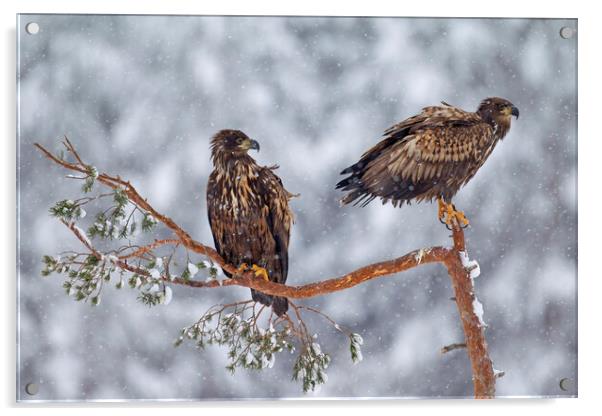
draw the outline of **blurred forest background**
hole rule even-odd
[[[40,277],[41,256],[79,247],[75,237],[47,212],[56,200],[78,197],[81,183],[64,179],[65,173],[33,150],[34,141],[58,151],[60,137],[68,135],[88,163],[130,180],[155,208],[173,218],[201,242],[213,245],[205,210],[205,185],[210,171],[209,139],[219,128],[239,128],[261,143],[261,152],[253,155],[262,165],[280,164],[278,172],[288,190],[302,195],[291,203],[296,216],[290,249],[289,283],[295,285],[333,277],[373,262],[392,258],[421,247],[449,244],[448,231],[436,219],[436,204],[419,204],[398,209],[375,202],[365,208],[339,207],[338,172],[352,163],[393,124],[443,100],[474,112],[480,100],[491,95],[507,98],[519,108],[521,116],[481,170],[454,200],[472,222],[466,234],[470,257],[479,261],[482,271],[475,288],[485,309],[486,334],[495,368],[506,372],[496,385],[499,396],[575,395],[577,387],[577,238],[577,106],[577,40],[559,37],[561,26],[576,27],[576,20],[373,18],[206,17],[21,15],[19,22],[19,144],[18,148],[19,296],[18,393],[21,399],[184,399],[264,397],[460,397],[472,394],[470,364],[463,349],[440,355],[441,346],[464,340],[449,280],[444,267],[432,264],[330,295],[304,300],[364,336],[363,362],[352,365],[347,340],[321,319],[308,319],[323,349],[332,355],[328,382],[321,390],[304,396],[298,383],[291,381],[293,356],[283,352],[269,371],[227,373],[225,350],[213,346],[200,353],[191,342],[174,349],[172,344],[181,328],[195,322],[211,304],[250,297],[247,288],[205,290],[175,286],[172,304],[149,308],[136,301],[136,291],[107,289],[99,306],[75,302],[63,293],[61,276]],[[27,397],[22,387],[29,382],[40,383],[38,395]],[[30,20],[40,24],[40,33],[28,36],[23,28]],[[561,378],[571,379],[569,391],[559,389]]]

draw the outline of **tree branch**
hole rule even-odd
[[[454,350],[459,349],[465,348],[467,347],[466,343],[452,343],[454,344],[447,345],[441,348],[440,352],[442,353],[440,354],[444,354]]]
[[[470,272],[463,264],[462,257],[466,252],[464,234],[463,230],[456,225],[453,229],[454,248],[446,258],[445,264],[451,279],[454,290],[456,301],[463,327],[467,349],[472,369],[475,398],[493,398],[495,394],[495,377],[492,362],[488,354],[487,344],[484,334],[484,326],[481,319],[475,311],[475,302],[474,287]]]
[[[133,258],[141,256],[149,252],[158,247],[165,245],[176,245],[180,244],[180,240],[174,239],[165,239],[161,240],[155,240],[153,243],[143,246],[132,252],[118,257],[121,260],[125,260],[129,258]]]
[[[102,172],[95,180],[114,190],[121,189],[133,204],[142,211],[148,213],[174,233],[177,239],[156,240],[150,244],[139,248],[130,254],[115,257],[111,260],[124,270],[146,276],[150,275],[148,270],[128,264],[127,259],[139,257],[162,245],[181,245],[187,249],[200,255],[208,257],[224,270],[234,276],[234,279],[202,281],[179,278],[169,279],[169,275],[161,278],[177,284],[200,288],[213,288],[223,286],[241,286],[255,289],[267,294],[291,298],[307,298],[331,293],[347,289],[379,277],[388,276],[425,264],[442,263],[447,268],[455,294],[455,299],[462,323],[467,351],[470,359],[473,374],[474,392],[476,398],[492,398],[495,394],[495,377],[484,334],[484,326],[480,317],[475,311],[475,299],[473,281],[469,271],[462,262],[466,254],[464,231],[456,223],[452,229],[453,248],[438,247],[416,250],[396,259],[380,262],[363,267],[342,276],[298,286],[290,286],[255,278],[253,272],[238,272],[236,265],[229,264],[213,249],[195,240],[170,218],[158,212],[138,192],[129,182]],[[84,163],[71,143],[65,138],[65,146],[78,163],[71,163],[55,156],[40,144],[34,144],[46,157],[66,169],[86,174],[90,172],[90,166]],[[103,255],[94,248],[83,231],[72,222],[62,221],[92,254],[100,259]]]

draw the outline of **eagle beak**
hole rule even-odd
[[[511,115],[514,116],[518,119],[519,117],[519,109],[513,105],[512,104],[511,111]]]
[[[258,142],[254,140],[250,139],[245,139],[240,146],[242,149],[247,150],[253,149],[258,151],[260,150],[260,146]]]
[[[250,148],[251,149],[257,150],[259,153],[260,147],[260,146],[258,142],[254,140],[249,140],[251,141]]]

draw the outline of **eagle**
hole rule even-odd
[[[283,284],[286,282],[288,271],[288,248],[293,215],[288,202],[294,195],[285,189],[281,180],[274,172],[279,166],[262,167],[247,153],[251,149],[259,151],[260,144],[239,130],[221,130],[214,135],[211,141],[211,157],[214,168],[209,177],[206,194],[208,217],[216,250],[226,262],[235,266],[241,272],[252,270],[256,277]],[[271,296],[252,289],[252,299],[272,308],[273,312],[278,316],[285,314],[288,308],[287,298]],[[230,273],[223,271],[228,277],[232,277]]]
[[[415,201],[431,201],[436,198],[438,202],[438,219],[449,228],[456,224],[462,227],[468,226],[469,222],[463,212],[456,209],[452,202],[453,197],[476,173],[490,155],[498,142],[503,139],[510,129],[512,115],[518,119],[519,111],[510,101],[496,96],[482,100],[476,112],[469,112],[443,102],[438,106],[425,107],[420,114],[410,117],[386,130],[382,140],[363,154],[358,162],[343,170],[340,174],[349,176],[339,182],[335,187],[348,192],[341,200],[342,205],[352,203],[365,206],[379,196],[383,204],[390,201],[395,207]]]

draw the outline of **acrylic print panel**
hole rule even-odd
[[[577,20],[287,17],[20,15],[18,19],[18,239],[18,400],[72,400],[413,397],[428,398],[474,397],[473,373],[481,375],[497,397],[574,397],[577,393],[576,241]],[[339,204],[345,193],[334,186],[349,175],[338,174],[383,138],[383,131],[430,106],[443,106],[411,132],[398,128],[390,140],[405,151],[385,153],[389,159],[374,183],[377,189],[389,180],[407,187],[392,190],[393,200],[418,196],[416,185],[431,190],[437,183],[420,181],[419,161],[405,146],[427,130],[434,136],[420,152],[450,152],[443,195],[467,174],[458,168],[464,150],[480,161],[484,149],[511,120],[511,127],[472,179],[452,197],[471,223],[464,231],[467,257],[452,248],[451,232],[439,221],[437,200],[394,206],[376,199],[365,207]],[[307,298],[298,298],[243,267],[236,281],[224,277],[215,253],[204,248],[215,248],[237,268],[243,259],[282,279],[288,252],[288,286],[296,286]],[[290,296],[287,315],[279,317],[268,307],[252,303],[248,285]],[[374,278],[374,268],[319,287],[312,295],[304,285],[342,276],[364,266],[401,257],[413,253]],[[274,174],[294,196],[288,203],[295,219],[287,246],[287,199]],[[221,129],[239,129],[219,137],[220,157],[211,158],[210,139]],[[473,368],[475,350],[483,335],[489,358]],[[350,187],[371,185],[356,165]],[[224,181],[207,185],[215,161]],[[508,99],[488,104],[478,114],[473,113],[486,96]],[[254,170],[247,153],[261,166],[280,165],[277,170]],[[170,218],[188,234],[176,234],[162,215]],[[218,312],[209,323],[201,319],[207,311]],[[66,137],[83,161],[62,144]],[[395,180],[395,166],[410,169]]]

